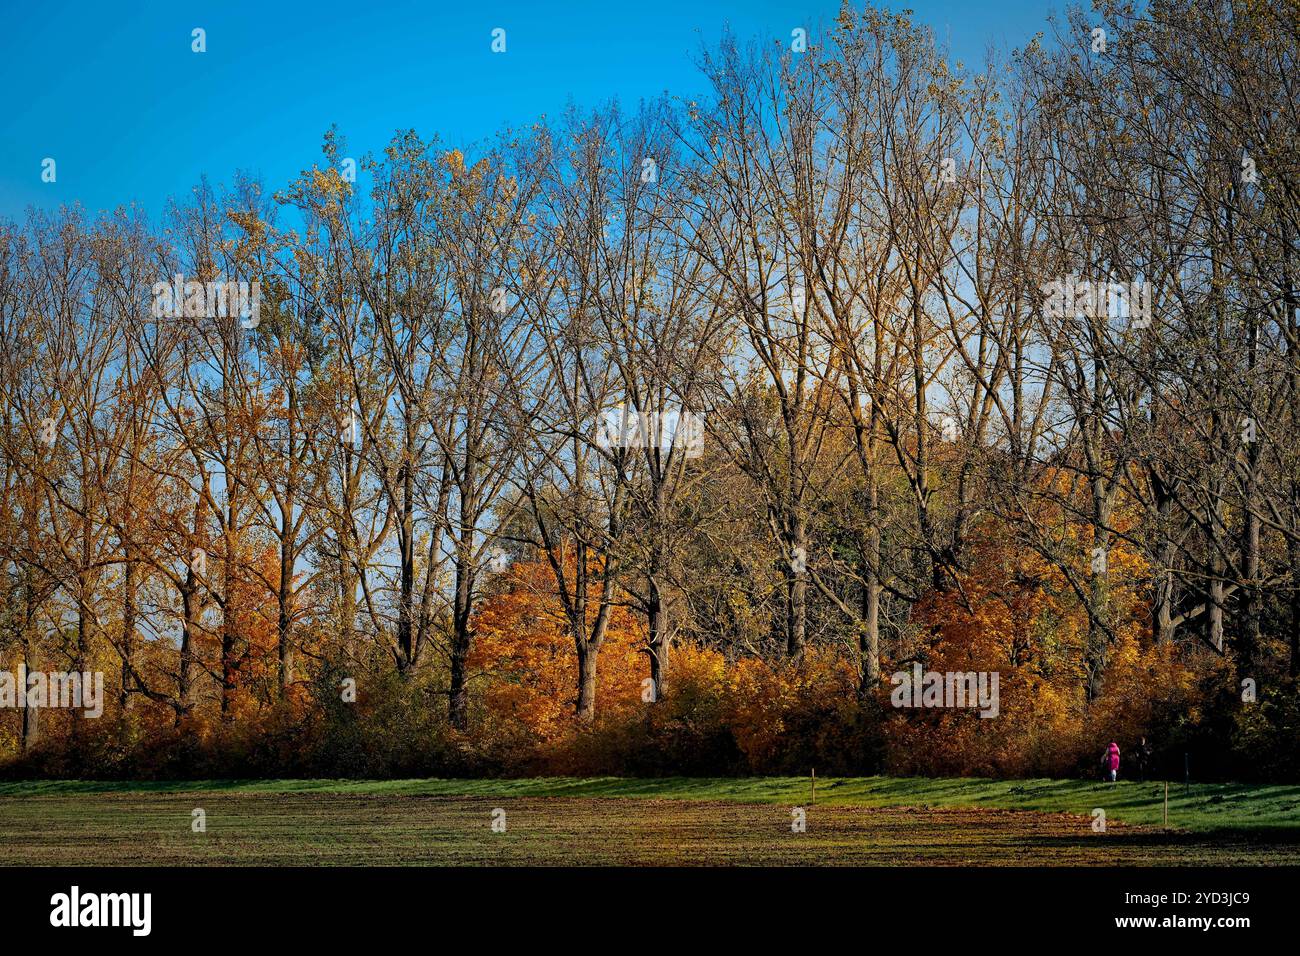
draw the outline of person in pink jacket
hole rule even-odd
[[[1103,770],[1107,779],[1112,783],[1116,782],[1120,761],[1120,752],[1117,743],[1111,742],[1102,759]]]

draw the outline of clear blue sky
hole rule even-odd
[[[337,123],[355,157],[383,147],[396,129],[413,128],[426,137],[436,133],[453,146],[479,141],[504,124],[525,124],[542,114],[557,115],[570,100],[591,107],[615,98],[630,105],[665,91],[686,95],[702,89],[692,58],[728,26],[739,36],[789,36],[792,28],[830,22],[839,0],[605,0],[601,2],[346,2],[154,2],[150,0],[56,2],[9,3],[0,33],[0,77],[5,98],[0,115],[0,216],[19,217],[29,205],[48,208],[77,201],[93,211],[137,201],[155,222],[168,196],[186,194],[204,172],[216,184],[245,169],[276,189],[320,158],[320,142],[330,123]],[[958,57],[977,63],[989,45],[1010,50],[1046,27],[1048,6],[1060,7],[1058,0],[914,0],[886,5],[911,8]],[[57,183],[41,182],[41,162],[47,156],[57,161]],[[506,29],[507,53],[491,53],[491,30]],[[207,53],[191,52],[191,29],[206,29]]]

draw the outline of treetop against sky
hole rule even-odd
[[[740,40],[789,38],[797,28],[812,36],[838,12],[837,0],[723,0],[704,4],[679,0],[642,4],[574,3],[553,7],[514,0],[489,5],[407,2],[373,5],[327,0],[317,3],[98,3],[76,0],[53,8],[37,4],[13,5],[0,36],[6,104],[0,115],[0,216],[19,217],[28,206],[49,209],[78,201],[92,212],[137,202],[155,218],[169,197],[185,197],[203,175],[221,183],[241,170],[278,189],[317,156],[323,132],[336,123],[356,156],[383,149],[396,130],[411,129],[462,147],[502,129],[557,115],[570,103],[592,108],[616,98],[628,105],[666,93],[687,97],[706,88],[695,60],[729,28]],[[1048,27],[1049,2],[1014,0],[986,6],[951,0],[912,0],[905,4],[955,57],[974,64],[991,47],[1010,50]],[[43,181],[44,159],[57,163],[54,182]],[[58,64],[47,60],[51,49],[66,50]]]

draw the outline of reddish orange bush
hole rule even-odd
[[[519,733],[538,743],[552,742],[574,730],[577,666],[574,642],[568,631],[552,569],[546,563],[521,561],[510,567],[500,592],[487,599],[475,619],[476,638],[469,660],[471,681],[485,720],[492,722],[496,733]],[[647,669],[644,655],[640,650],[642,635],[627,608],[614,607],[597,663],[597,708],[602,717],[617,718],[640,708],[641,683]],[[594,587],[589,596],[589,614],[594,617],[600,593]]]

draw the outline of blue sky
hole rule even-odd
[[[0,216],[19,217],[29,205],[46,208],[79,201],[91,211],[136,202],[156,221],[168,196],[186,194],[205,172],[216,184],[242,169],[260,176],[274,190],[319,159],[323,132],[337,122],[354,156],[383,148],[395,130],[411,128],[458,146],[483,139],[504,124],[522,124],[560,112],[569,101],[592,107],[615,97],[628,105],[666,91],[686,96],[702,88],[692,62],[702,44],[713,45],[727,25],[740,37],[789,37],[791,29],[830,21],[839,0],[612,0],[576,3],[303,2],[94,2],[10,4],[0,36],[0,75],[6,95],[0,115]],[[990,44],[1008,50],[1046,27],[1050,0],[909,0],[918,20],[931,25],[956,56],[976,63]],[[42,183],[40,165],[47,156],[57,161],[57,182]],[[507,53],[491,53],[491,30],[506,29]],[[191,52],[191,30],[206,29],[207,53]]]

